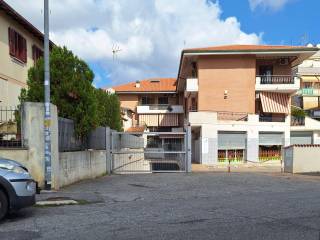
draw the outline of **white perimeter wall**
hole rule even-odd
[[[295,173],[320,172],[320,146],[314,146],[310,145],[308,146],[289,146],[291,147],[285,149],[284,154],[284,172]]]
[[[62,187],[80,181],[84,179],[92,179],[106,174],[107,164],[106,156],[106,151],[102,150],[94,150],[92,151],[87,151],[65,152],[60,152],[59,157],[59,173],[58,178],[59,186]]]

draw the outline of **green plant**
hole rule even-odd
[[[57,106],[59,116],[75,120],[75,131],[77,136],[81,138],[85,137],[89,132],[98,126],[105,126],[110,123],[117,124],[112,122],[120,118],[120,104],[114,99],[103,98],[106,102],[100,101],[100,97],[109,95],[101,90],[96,90],[92,85],[94,77],[94,74],[87,64],[76,56],[69,50],[65,47],[54,47],[50,54],[50,58],[51,102]],[[44,96],[44,62],[41,57],[32,68],[29,69],[28,74],[27,89],[22,89],[19,99],[21,104],[26,101],[35,102],[43,102]],[[100,107],[102,103],[112,109],[112,111],[107,112],[107,108]],[[104,121],[105,118],[110,118],[110,121]],[[110,112],[112,112],[113,116],[109,116]],[[119,117],[115,116],[119,111]],[[102,92],[97,94],[100,91]]]
[[[305,111],[303,109],[296,107],[292,106],[291,109],[291,115],[295,117],[305,117],[306,115]]]

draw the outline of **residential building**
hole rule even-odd
[[[32,67],[39,57],[43,55],[43,34],[22,16],[18,13],[4,1],[0,0],[0,77],[0,106],[15,106],[19,103],[18,98],[21,88],[27,88],[27,77],[29,68]]]
[[[117,86],[107,89],[108,92],[114,92],[119,96],[123,117],[123,125],[125,131],[134,132],[141,132],[145,131],[160,132],[182,131],[183,125],[184,124],[183,95],[177,94],[176,87],[176,78],[154,78],[139,81]]]
[[[187,49],[182,51],[177,82],[177,91],[179,95],[184,94],[185,124],[191,126],[192,132],[192,161],[204,164],[214,164],[224,160],[241,161],[245,160],[255,162],[272,159],[281,159],[282,147],[290,145],[291,140],[296,142],[310,140],[309,135],[305,135],[306,131],[311,134],[313,143],[320,143],[319,134],[320,126],[308,119],[304,122],[295,122],[294,131],[291,135],[291,120],[290,112],[291,98],[300,88],[300,78],[294,74],[293,68],[317,52],[318,48],[310,47],[278,46],[250,45],[230,45],[205,48]],[[311,126],[296,126],[307,124]]]
[[[300,65],[294,69],[301,78],[301,89],[297,92],[297,96],[294,99],[295,105],[305,110],[308,114],[312,118],[320,120],[320,51],[306,60]]]

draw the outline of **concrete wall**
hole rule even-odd
[[[107,167],[107,160],[111,161],[110,151],[103,151],[58,152],[58,125],[57,110],[56,106],[51,105],[51,140],[52,180],[52,188],[57,189],[63,186],[85,179],[97,177],[107,173],[107,169],[111,169],[110,163]],[[44,130],[43,126],[44,118],[44,103],[32,103],[28,102],[23,104],[22,109],[22,134],[25,148],[21,149],[0,149],[0,157],[2,157],[18,161],[28,168],[33,178],[38,182],[40,187],[43,188],[45,179],[44,172],[45,167],[44,162]],[[107,145],[110,146],[110,129],[107,128],[106,139],[107,137]]]
[[[44,186],[44,128],[43,124],[44,122],[44,103],[32,103],[28,102],[23,104],[22,111],[22,126],[23,140],[28,151],[29,158],[32,163],[32,170],[35,174],[33,176],[35,180],[39,182],[39,186],[42,187]],[[55,105],[51,104],[51,140],[52,178],[52,185],[54,188],[59,186],[58,178],[54,175],[58,172],[58,161],[59,157],[58,144],[58,124],[57,109]]]
[[[23,27],[10,17],[2,11],[0,13],[0,75],[0,106],[14,106],[18,105],[18,97],[20,93],[20,89],[26,87],[27,75],[29,68],[33,66],[34,62],[32,58],[32,47],[35,43],[35,45],[42,49],[43,44],[40,40],[36,38]],[[11,57],[9,53],[8,34],[8,30],[9,26],[18,32],[26,39],[27,43],[27,63],[22,63],[15,60]]]
[[[122,108],[127,108],[135,112],[138,104],[139,98],[138,100],[138,95],[132,94],[118,94],[120,102]]]
[[[298,146],[294,145],[285,149],[284,154],[284,172],[295,173],[320,172],[320,145],[314,145]]]
[[[85,179],[90,179],[98,177],[106,174],[107,164],[106,157],[106,151],[101,151],[95,150],[93,151],[88,151],[66,152],[60,152],[59,163],[59,175],[58,173],[59,188]]]
[[[219,56],[215,57],[207,56],[200,56],[198,62],[198,79],[199,83],[198,102],[198,111],[221,111],[240,112],[255,113],[255,90],[256,68],[256,59],[252,56]],[[224,98],[225,91],[227,91],[227,99]]]

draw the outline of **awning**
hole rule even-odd
[[[279,93],[267,92],[261,92],[260,95],[261,102],[262,106],[263,112],[268,113],[280,113],[289,114],[289,101],[290,99],[288,94]]]
[[[320,82],[320,76],[302,76],[301,78],[302,82]]]
[[[170,127],[179,126],[179,118],[178,114],[146,114],[144,115],[139,115],[139,124],[141,125],[145,124],[148,126],[155,126]]]

